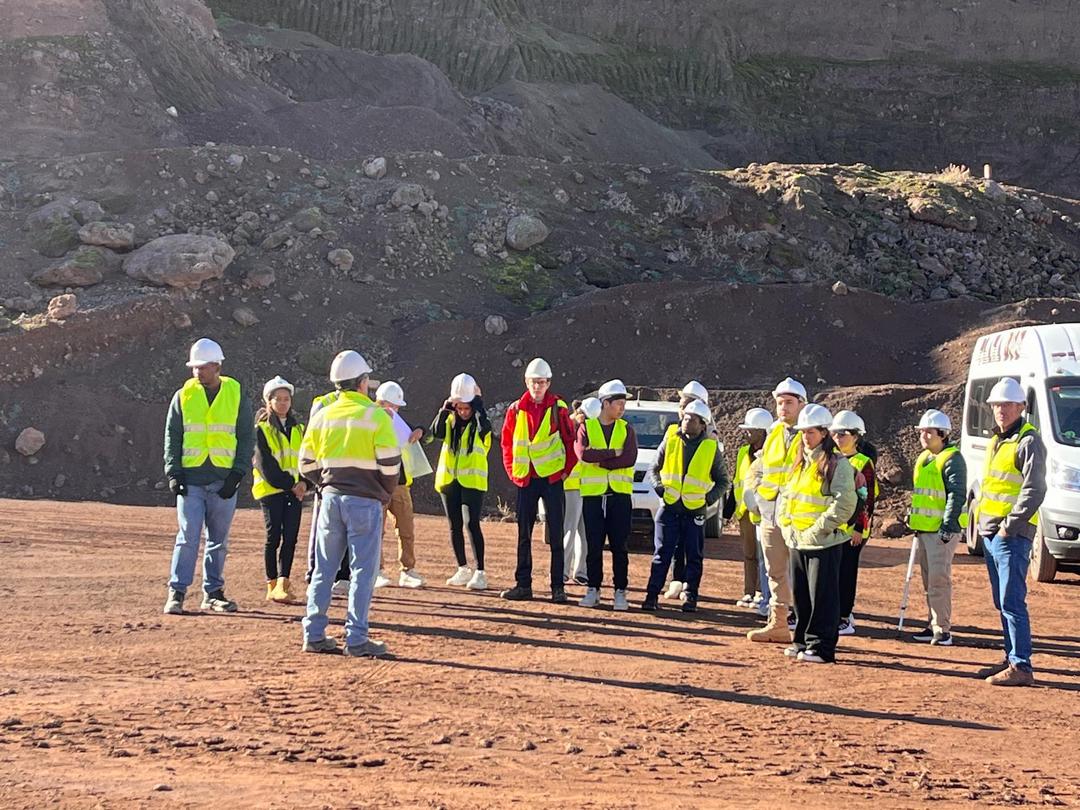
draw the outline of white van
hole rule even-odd
[[[1047,450],[1047,494],[1039,515],[1039,531],[1033,545],[1032,575],[1040,582],[1051,582],[1059,568],[1080,570],[1080,324],[1058,324],[1016,328],[987,335],[977,339],[971,360],[965,394],[961,451],[967,466],[970,508],[980,489],[986,453],[994,425],[992,410],[985,400],[994,384],[1002,377],[1011,376],[1020,382],[1027,395],[1027,418],[1039,429]],[[971,554],[983,553],[971,514],[966,543]]]

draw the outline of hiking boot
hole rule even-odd
[[[512,588],[501,592],[500,596],[504,599],[511,601],[524,601],[531,600],[533,596],[531,587],[525,587],[517,585]]]
[[[578,603],[580,607],[593,608],[599,606],[600,602],[599,588],[588,588],[584,597]]]
[[[675,599],[679,597],[682,592],[684,585],[683,583],[677,580],[672,580],[670,583],[668,588],[664,594],[664,598],[669,599]]]
[[[680,610],[685,613],[692,613],[697,612],[697,596],[688,593],[684,593],[683,603]]]
[[[930,642],[931,645],[940,646],[953,646],[953,639],[950,633],[946,632],[935,632]]]
[[[183,606],[186,593],[170,588],[168,594],[167,599],[163,611],[164,614],[175,615],[182,615],[184,612]]]
[[[270,579],[266,581],[266,592],[265,601],[274,601],[274,592],[276,587],[277,581],[276,579]]]
[[[274,582],[274,586],[269,595],[269,598],[276,603],[285,604],[292,604],[292,598],[289,589],[289,582],[287,578],[283,577],[279,577]]]
[[[641,610],[651,612],[656,612],[658,609],[658,600],[656,595],[647,595],[641,605]]]
[[[302,651],[309,653],[334,653],[338,652],[337,643],[335,639],[328,637],[324,637],[323,639],[316,641],[305,639],[302,646]]]
[[[413,568],[405,571],[401,571],[399,575],[398,586],[403,588],[416,589],[424,586],[424,580]]]
[[[384,642],[375,641],[370,639],[361,644],[345,646],[341,653],[345,656],[350,657],[382,658],[390,655],[387,646]]]
[[[924,629],[911,635],[911,640],[920,643],[928,643],[932,641],[935,635],[932,627],[928,626]]]
[[[838,631],[838,636],[847,636],[856,634],[855,628],[846,618],[841,620]]]
[[[466,584],[465,587],[471,590],[486,590],[488,587],[488,583],[484,570],[476,570]]]
[[[782,643],[789,644],[791,641],[791,632],[784,624],[776,623],[775,614],[764,627],[749,631],[746,637],[753,642],[776,643]]]
[[[374,583],[373,587],[377,589],[381,588],[385,588],[391,584],[391,580],[385,576],[380,572],[377,576]]]
[[[293,605],[303,604],[306,599],[306,593],[302,596],[298,596],[292,588],[289,577],[283,577],[279,579],[278,585],[283,595],[282,603]]]
[[[977,672],[975,676],[980,679],[986,680],[1008,669],[1010,665],[1007,660],[1003,660],[998,663],[985,668]]]
[[[986,682],[994,686],[1030,686],[1034,685],[1034,677],[1031,670],[1021,668],[1010,664],[1006,669],[996,674],[986,678]]]
[[[626,589],[619,590],[617,589],[614,593],[614,600],[613,609],[616,611],[627,611],[629,607],[628,602]]]
[[[205,593],[201,605],[201,610],[209,610],[215,612],[237,612],[237,604],[226,597],[223,590],[218,590],[211,593]]]
[[[459,566],[455,574],[446,580],[446,585],[451,586],[465,586],[469,583],[473,573],[471,569],[467,566]]]
[[[559,586],[560,587],[553,588],[551,594],[551,602],[557,604],[564,604],[568,602],[568,598],[563,587]]]

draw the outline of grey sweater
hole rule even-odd
[[[1036,432],[1025,435],[1017,444],[1016,462],[1023,479],[1020,493],[1009,515],[1004,518],[1000,518],[979,513],[978,528],[979,534],[985,537],[993,536],[1000,531],[1007,537],[1021,536],[1028,539],[1034,539],[1036,528],[1029,521],[1038,511],[1046,495],[1046,450],[1040,435]],[[1022,418],[1006,431],[1000,432],[995,427],[995,434],[1004,439],[1014,436],[1026,421]]]

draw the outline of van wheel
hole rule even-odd
[[[1057,570],[1057,561],[1052,555],[1047,547],[1043,537],[1043,530],[1039,528],[1032,544],[1032,556],[1030,568],[1031,574],[1036,581],[1049,583],[1054,580]]]
[[[968,509],[968,526],[965,532],[965,537],[968,554],[981,557],[984,556],[983,541],[977,530],[975,515],[973,509]]]
[[[716,514],[706,519],[705,530],[705,536],[708,538],[720,538],[722,535],[722,518],[719,509]]]

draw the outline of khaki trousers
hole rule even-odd
[[[956,534],[951,542],[943,544],[937,532],[918,532],[917,556],[928,605],[929,624],[935,632],[951,632],[951,606],[952,592],[951,573],[953,558],[959,541],[960,533]]]
[[[751,522],[749,515],[745,514],[739,520],[739,531],[742,549],[744,581],[743,593],[753,596],[758,589],[759,580],[756,525]]]
[[[771,591],[770,608],[773,616],[777,617],[777,622],[786,622],[788,609],[792,604],[792,595],[789,570],[790,562],[790,554],[780,528],[776,525],[763,519],[761,525],[761,536],[765,565]]]
[[[401,571],[407,571],[415,567],[414,537],[414,513],[410,487],[399,484],[394,490],[389,503],[386,509],[394,518],[395,531],[398,539],[399,552],[398,559]],[[384,520],[384,525],[388,525],[388,521]],[[385,543],[381,546],[385,549]]]

